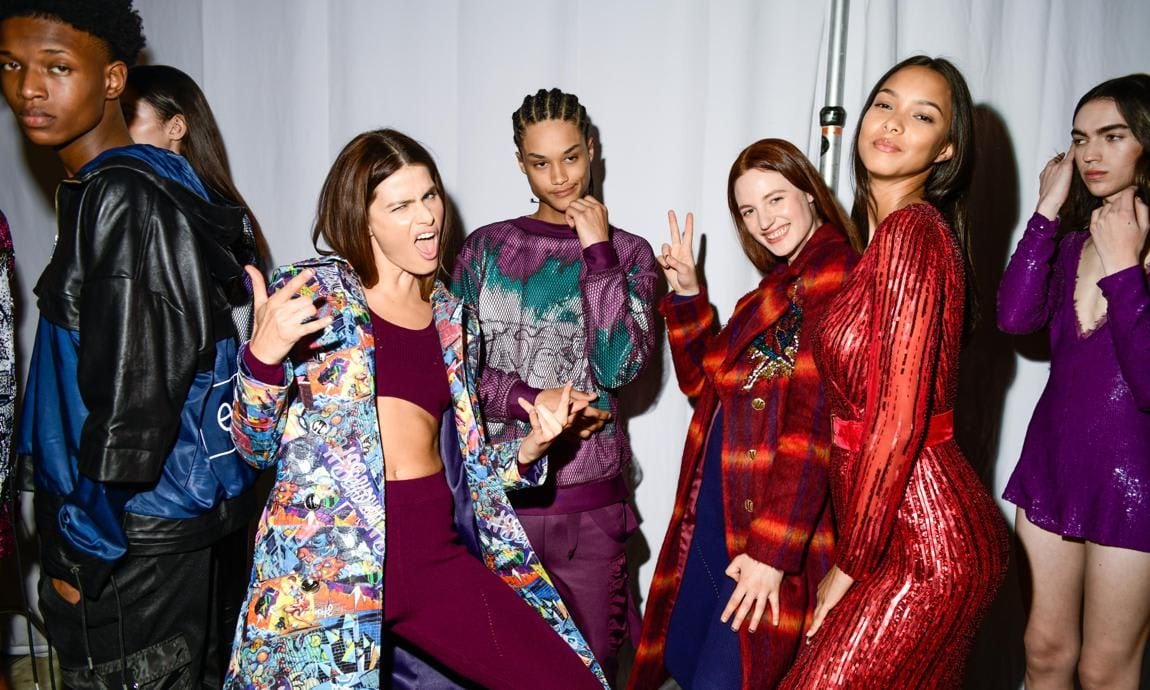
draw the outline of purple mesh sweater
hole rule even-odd
[[[1098,282],[1107,302],[1107,313],[1100,325],[1084,334],[1075,312],[1074,295],[1078,264],[1088,232],[1072,232],[1057,238],[1057,223],[1035,213],[1007,268],[997,296],[999,328],[1010,333],[1034,332],[1049,323],[1052,358],[1050,378],[1031,420],[1021,457],[1003,497],[1025,510],[1029,521],[1048,531],[1101,544],[1150,552],[1150,289],[1144,269],[1138,265],[1105,277]]]
[[[477,313],[483,331],[484,353],[479,375],[479,393],[492,442],[523,436],[530,428],[516,398],[533,399],[538,390],[557,387],[572,379],[575,388],[600,394],[594,405],[618,415],[617,390],[639,376],[654,346],[652,305],[656,276],[654,255],[648,243],[640,237],[611,227],[611,240],[583,249],[571,228],[523,217],[482,227],[468,237],[455,264],[454,291]],[[562,488],[618,477],[630,459],[630,443],[613,419],[602,431],[581,442],[558,442],[549,452],[551,467],[559,467],[556,482]],[[580,506],[581,511],[598,506]]]

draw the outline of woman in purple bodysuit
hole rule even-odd
[[[1150,289],[1147,282],[1147,239],[1150,217],[1150,75],[1136,74],[1103,82],[1084,95],[1074,111],[1071,151],[1057,154],[1042,170],[1039,202],[1005,274],[999,292],[999,327],[1010,333],[1028,333],[1049,325],[1052,358],[1050,378],[1031,421],[1020,460],[1003,496],[1017,505],[1016,527],[1029,568],[1030,607],[1025,637],[1028,689],[1073,688],[1076,670],[1082,687],[1137,688],[1150,622]]]

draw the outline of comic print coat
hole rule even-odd
[[[287,386],[266,385],[247,375],[241,366],[233,418],[233,435],[240,454],[256,467],[277,466],[277,481],[258,526],[251,582],[241,614],[226,687],[261,689],[286,687],[322,690],[338,687],[377,687],[381,656],[388,651],[381,632],[386,512],[384,468],[375,397],[373,339],[364,289],[349,263],[338,257],[322,257],[278,269],[271,285],[277,289],[306,267],[316,270],[315,278],[304,289],[304,298],[323,299],[335,318],[309,355],[293,359]],[[602,679],[599,667],[531,547],[505,493],[510,488],[540,484],[546,473],[546,458],[534,463],[525,477],[518,472],[518,441],[490,446],[485,440],[474,380],[464,348],[479,348],[478,326],[439,281],[431,297],[454,407],[444,414],[440,437],[446,476],[456,503],[456,526],[464,543],[548,622]]]

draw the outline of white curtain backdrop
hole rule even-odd
[[[532,212],[529,190],[515,162],[509,116],[527,93],[553,85],[580,95],[598,132],[603,194],[612,223],[647,238],[657,250],[667,234],[664,212],[693,210],[705,238],[705,270],[721,318],[759,279],[737,244],[724,201],[728,165],[744,145],[766,136],[789,138],[814,158],[818,155],[818,111],[823,103],[829,0],[677,0],[491,1],[137,0],[148,38],[147,62],[176,65],[200,81],[225,135],[237,184],[261,221],[277,264],[311,256],[310,231],[319,186],[339,148],[359,131],[384,126],[399,128],[425,143],[435,155],[466,232],[489,222]],[[873,81],[895,61],[917,52],[949,57],[964,71],[979,109],[980,161],[976,189],[980,275],[991,307],[994,286],[1036,200],[1038,170],[1050,156],[1068,145],[1071,111],[1081,93],[1106,78],[1150,69],[1150,4],[1142,0],[855,0],[850,3],[844,102],[847,112],[845,158],[863,99]],[[995,334],[991,323],[972,343],[961,415],[972,457],[999,494],[1019,452],[1030,413],[1046,379],[1041,339],[1017,340]],[[642,523],[638,555],[639,588],[645,595],[670,511],[691,407],[676,387],[665,344],[662,356],[626,396],[634,415],[628,424],[642,478],[635,496]],[[50,254],[55,234],[52,191],[62,172],[53,155],[26,145],[12,117],[0,114],[0,207],[9,218],[16,246],[19,287],[19,354],[26,363],[37,316],[32,288]],[[971,687],[1019,687],[1021,618],[1013,573],[977,651]],[[838,194],[850,207],[850,162],[845,159]]]

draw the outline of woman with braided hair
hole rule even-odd
[[[534,214],[494,223],[473,232],[463,246],[454,271],[454,291],[477,312],[482,329],[485,360],[480,363],[479,391],[493,441],[523,437],[530,429],[517,398],[553,406],[565,381],[574,381],[573,402],[583,407],[570,431],[549,450],[554,479],[541,488],[517,492],[511,497],[527,534],[610,679],[622,643],[638,634],[638,610],[628,593],[625,542],[636,527],[627,480],[631,451],[625,431],[618,424],[618,389],[639,377],[654,347],[652,304],[656,278],[654,256],[645,239],[609,225],[607,208],[592,195],[592,162],[597,152],[586,111],[576,96],[553,88],[527,96],[512,116],[517,162],[539,204]]]

